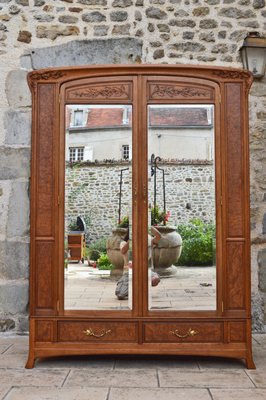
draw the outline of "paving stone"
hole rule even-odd
[[[0,399],[4,399],[5,397],[5,396],[11,388],[9,385],[2,385],[0,382]]]
[[[8,347],[8,348],[5,353],[5,355],[23,355],[28,354],[28,336],[26,342],[23,341],[22,343],[15,343]]]
[[[1,355],[0,356],[0,364],[1,368],[6,368],[8,369],[13,368],[15,369],[19,368],[23,369],[25,367],[27,360],[27,354],[11,354],[5,353]]]
[[[246,373],[258,388],[265,388],[266,390],[266,378],[265,369],[260,369],[256,370],[246,370]]]
[[[266,335],[258,333],[259,334],[253,334],[253,339],[254,337],[255,341],[261,345],[266,349]]]
[[[71,400],[75,399],[82,400],[86,400],[90,399],[97,400],[106,400],[108,392],[108,388],[55,388],[51,389],[51,388],[36,387],[29,390],[29,388],[13,388],[5,399],[8,400],[23,400],[21,399],[34,400]]]
[[[81,370],[77,370],[71,371],[64,385],[67,386],[77,386],[84,387],[88,386],[101,387],[107,386],[124,387],[158,387],[157,381],[156,370],[146,370],[132,369],[129,375],[128,369],[122,370],[117,370],[111,371],[108,369],[102,369],[100,372],[99,368],[97,371],[90,372]]]
[[[69,371],[68,369],[64,369],[50,369],[42,370],[34,369],[30,370],[22,369],[0,369],[0,381],[2,385],[21,386],[41,386],[61,387]],[[27,392],[30,392],[29,388]]]
[[[194,371],[181,371],[177,369],[173,370],[161,370],[158,372],[159,376],[160,387],[196,387],[200,388],[209,387],[227,387],[233,385],[237,388],[247,388],[254,387],[252,382],[245,373],[245,371],[234,370],[226,371],[220,370],[218,369]],[[265,378],[266,381],[266,375]]]
[[[6,343],[8,344],[0,344],[0,354],[2,354],[8,350],[8,348],[9,348],[13,345]]]
[[[219,390],[221,389],[212,389],[210,390],[212,397],[213,400],[265,400],[266,396],[266,390],[256,389],[251,389],[253,390],[247,389],[243,390],[235,389]]]
[[[109,400],[134,400],[138,399],[149,400],[182,400],[186,399],[188,400],[192,399],[203,400],[210,400],[209,392],[205,389],[186,389],[182,388],[178,389],[161,388],[151,389],[140,389],[136,388],[132,389],[127,389],[111,388]]]
[[[101,39],[87,40],[77,41],[79,40],[74,40],[68,43],[57,46],[33,49],[31,53],[33,69],[62,66],[80,65],[99,64],[112,64],[123,63],[127,64],[133,62],[142,56],[142,42],[140,39],[128,38],[122,39],[118,38],[116,39],[109,39],[105,40]]]

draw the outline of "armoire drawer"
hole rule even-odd
[[[80,322],[66,321],[59,321],[58,324],[58,340],[62,342],[121,342],[119,341],[128,342],[137,342],[137,324],[133,322],[92,322],[84,321]]]
[[[168,322],[154,322],[152,323],[144,323],[144,341],[147,342],[221,342],[223,337],[223,327],[222,323],[216,322],[201,323],[201,322],[182,323]]]

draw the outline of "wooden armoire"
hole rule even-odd
[[[33,368],[36,359],[64,355],[127,354],[217,356],[244,359],[247,368],[255,368],[252,358],[251,341],[250,278],[248,93],[253,79],[248,71],[230,68],[178,65],[95,65],[37,70],[29,73],[28,80],[32,95],[31,224],[30,293],[30,344],[27,368]],[[128,299],[119,300],[115,293],[118,277],[104,276],[85,259],[84,263],[73,262],[67,271],[64,264],[69,205],[75,196],[82,205],[79,214],[90,212],[91,219],[96,224],[89,226],[88,246],[101,237],[106,238],[116,222],[116,209],[121,205],[129,219],[129,261],[122,266],[121,274],[128,274]],[[214,226],[213,250],[215,254],[212,265],[181,265],[174,261],[168,274],[151,262],[154,250],[160,248],[160,239],[152,241],[150,210],[157,207],[162,219],[155,228],[191,224],[194,215],[207,227],[210,219]],[[122,187],[124,202],[118,202],[121,172],[128,177]],[[152,286],[151,270],[160,274],[161,280],[157,287]],[[162,186],[161,171],[157,169],[157,189],[153,171],[158,167],[165,171],[165,182]],[[187,247],[183,237],[181,257]],[[99,186],[93,188],[92,176]],[[78,181],[73,189],[73,175]],[[73,158],[69,162],[69,151]]]

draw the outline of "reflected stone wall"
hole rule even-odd
[[[119,191],[120,171],[126,165],[116,164],[81,166],[67,167],[66,172],[66,199],[67,209],[66,228],[71,231],[70,223],[75,222],[78,215],[83,217],[87,224],[89,242],[109,236],[112,230],[118,224]],[[165,165],[161,164],[160,167],[165,169],[166,210],[170,212],[169,224],[176,225],[189,222],[193,218],[199,218],[205,222],[213,221],[215,217],[213,165]],[[121,217],[131,214],[131,176],[128,171],[124,171],[123,178],[121,204]],[[163,198],[162,175],[157,173],[157,203],[160,209],[163,210]],[[149,185],[149,204],[153,205],[153,180],[151,177]]]

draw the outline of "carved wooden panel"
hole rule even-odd
[[[66,97],[68,102],[86,101],[113,100],[121,101],[122,100],[127,101],[132,100],[132,84],[128,82],[122,82],[124,81],[120,82],[99,84],[85,84],[76,88],[66,89]]]
[[[36,131],[37,171],[35,171],[37,176],[36,197],[36,236],[54,236],[54,223],[53,219],[54,207],[54,147],[55,125],[55,119],[54,114],[55,106],[54,99],[55,89],[53,84],[40,84],[38,87],[38,117]]]
[[[233,241],[234,242],[227,242],[227,266],[226,271],[227,305],[227,310],[240,309],[245,309],[245,272],[246,274],[244,251],[245,253],[245,243]]]
[[[53,322],[51,321],[37,321],[35,322],[36,336],[36,341],[43,342],[51,342],[53,337]]]
[[[54,242],[50,241],[37,241],[36,244],[35,258],[36,272],[35,290],[36,296],[36,309],[42,311],[46,311],[51,313],[51,309],[53,309],[54,301],[54,283],[53,275],[55,263]]]
[[[137,323],[117,322],[97,322],[86,321],[82,322],[58,322],[58,337],[59,341],[69,341],[92,342],[117,342],[121,341],[126,342],[133,342],[137,341]]]
[[[149,82],[148,91],[148,99],[153,100],[168,100],[166,99],[175,100],[190,100],[192,99],[196,101],[201,100],[210,100],[214,98],[214,91],[210,88],[203,87],[199,86],[186,84],[165,82],[160,82]]]
[[[190,323],[181,323],[177,321],[176,323],[144,323],[144,334],[146,342],[210,342],[220,342],[222,339],[222,324],[217,322],[207,323],[200,323],[191,321]]]
[[[226,96],[225,103],[227,115],[225,129],[227,133],[226,151],[227,165],[226,175],[227,183],[226,199],[227,213],[227,237],[243,237],[244,233],[244,198],[243,194],[244,189],[243,184],[243,138],[242,134],[243,130],[243,121],[241,105],[241,99],[242,93],[240,84],[225,84]]]

